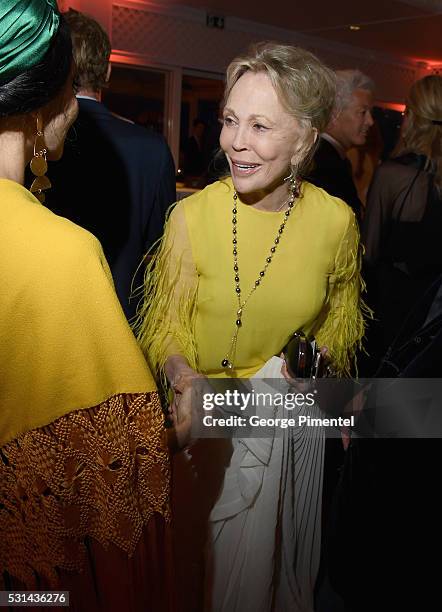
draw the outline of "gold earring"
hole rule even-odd
[[[29,165],[32,173],[36,177],[31,185],[30,190],[41,203],[44,203],[45,197],[44,190],[50,189],[52,185],[48,177],[45,175],[48,169],[46,158],[47,150],[45,145],[43,132],[42,129],[42,119],[40,115],[37,116],[37,129],[34,144],[34,154]]]

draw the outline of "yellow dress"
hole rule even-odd
[[[0,290],[1,294],[0,341],[0,564],[0,588],[5,588],[2,577],[7,574],[17,588],[58,588],[72,584],[71,603],[78,609],[100,598],[107,610],[122,609],[120,598],[129,597],[128,589],[101,583],[99,558],[106,554],[108,565],[121,573],[121,583],[135,575],[142,581],[151,579],[137,571],[140,555],[146,568],[146,555],[164,556],[161,537],[155,538],[155,529],[164,530],[161,518],[169,519],[169,458],[164,432],[164,422],[155,383],[121,309],[100,244],[92,234],[47,210],[28,190],[13,181],[0,178]],[[148,529],[159,550],[146,551]],[[158,588],[143,585],[146,594]]]
[[[361,282],[359,273],[358,230],[352,210],[343,202],[305,181],[265,277],[246,305],[238,338],[235,359],[235,376],[250,377],[260,369],[272,355],[278,355],[293,332],[299,329],[313,333],[321,346],[327,346],[338,374],[349,374],[353,358],[364,332],[364,323],[360,305]],[[162,245],[152,267],[147,271],[146,300],[139,324],[141,344],[154,372],[161,374],[167,357],[173,354],[183,354],[192,366],[210,377],[227,376],[221,364],[229,349],[234,331],[238,303],[235,291],[232,236],[233,185],[230,178],[214,184],[178,203],[170,215]],[[265,212],[244,204],[238,198],[237,227],[239,273],[243,299],[248,295],[265,264],[284,216],[284,212]]]
[[[360,304],[358,232],[353,212],[344,202],[305,182],[265,276],[246,304],[238,336],[234,372],[227,372],[220,366],[230,347],[238,306],[235,290],[232,231],[233,185],[227,178],[178,203],[170,215],[163,242],[147,273],[145,305],[139,321],[140,341],[152,368],[165,384],[164,365],[168,356],[178,354],[185,356],[191,366],[210,377],[253,377],[274,355],[278,355],[293,332],[299,329],[314,333],[319,343],[327,346],[339,375],[349,374],[355,352],[363,335],[364,325]],[[251,609],[268,612],[274,599],[277,610],[312,610],[313,589],[319,562],[323,450],[324,438],[321,429],[310,432],[293,428],[274,440],[234,439],[228,455],[211,440],[200,440],[190,451],[188,461],[176,459],[174,505],[177,582],[184,601],[193,601],[193,609],[198,610],[198,593],[203,592],[200,577],[206,573],[206,594],[214,612],[229,612]],[[265,264],[285,214],[254,209],[238,200],[236,229],[239,272],[243,300],[248,295]],[[210,535],[210,564],[202,569],[207,531]],[[273,580],[282,553],[288,565],[281,564],[278,581]]]

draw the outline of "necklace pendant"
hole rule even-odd
[[[237,213],[238,213],[237,204],[238,196],[235,190],[233,195],[232,224],[233,264],[235,287],[235,292],[237,296],[238,304],[238,308],[236,312],[237,318],[235,322],[235,329],[230,348],[226,357],[221,362],[221,367],[228,371],[234,370],[234,365],[228,357],[232,356],[234,359],[236,354],[236,348],[239,331],[242,326],[242,318],[243,310],[251,296],[261,284],[268,267],[271,263],[285,228],[285,226],[295,201],[299,194],[298,182],[294,178],[290,183],[291,194],[288,201],[284,201],[276,211],[280,211],[287,204],[288,210],[284,212],[284,216],[273,244],[270,249],[270,254],[266,259],[266,265],[259,271],[259,275],[246,298],[242,300],[241,293],[240,278],[238,262],[238,222]]]

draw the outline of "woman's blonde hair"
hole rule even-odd
[[[314,142],[316,133],[322,132],[328,124],[335,100],[336,90],[336,78],[334,72],[327,67],[313,54],[303,49],[291,46],[268,42],[263,42],[252,46],[247,54],[236,58],[228,65],[223,105],[225,106],[233,87],[243,74],[249,71],[257,73],[262,72],[267,74],[285,110],[298,121],[303,129],[306,145],[303,157],[297,167],[297,172],[302,174],[307,170],[315,149]]]
[[[407,100],[407,123],[402,131],[400,140],[393,153],[394,157],[409,152],[426,155],[427,159],[427,165],[426,169],[433,168],[435,172],[434,177],[434,184],[442,193],[442,77],[437,75],[429,75],[413,84]]]

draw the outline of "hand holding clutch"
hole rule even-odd
[[[314,379],[323,377],[329,375],[329,369],[327,366],[327,360],[326,355],[327,349],[323,346],[320,350],[314,338],[308,339],[302,330],[297,330],[292,336],[283,350],[287,371],[290,377],[295,378],[301,378]]]

